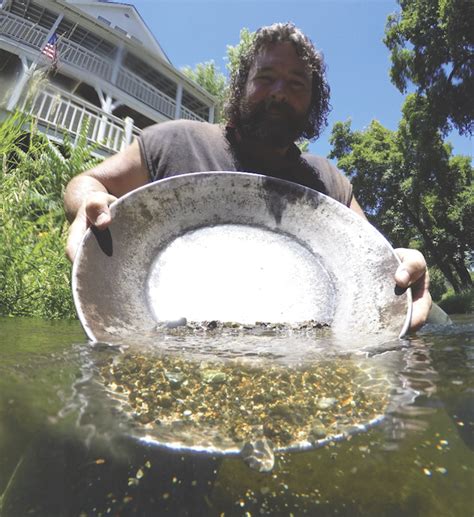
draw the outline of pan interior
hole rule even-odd
[[[333,317],[336,293],[331,273],[318,256],[291,236],[256,226],[237,224],[221,224],[194,229],[177,237],[161,250],[151,267],[147,282],[148,305],[156,321],[167,321],[185,318],[189,321],[204,321],[215,320],[253,324],[257,322],[284,322],[293,323],[309,320],[330,324]]]

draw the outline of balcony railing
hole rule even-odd
[[[175,119],[176,101],[165,94],[124,67],[120,67],[117,76],[116,87],[160,113],[171,119]],[[112,77],[114,65],[113,61],[98,55],[65,38],[60,38],[58,42],[59,63],[65,63],[91,75],[110,82]],[[8,12],[0,10],[0,37],[5,37],[33,48],[39,51],[46,38],[48,31],[41,27]],[[181,117],[193,120],[206,120],[187,108],[181,106]]]
[[[61,62],[77,67],[103,79],[109,81],[112,75],[113,62],[97,55],[78,45],[71,41],[64,38],[59,40],[57,46]],[[31,47],[39,51],[41,48],[48,34],[47,30],[27,20],[22,19],[8,12],[0,12],[0,36],[5,35],[14,40]]]
[[[5,35],[12,39],[21,43],[39,50],[49,32],[47,30],[39,26],[5,11],[0,11],[0,36]]]
[[[59,41],[58,46],[58,54],[61,61],[91,73],[95,76],[110,82],[113,69],[113,62],[99,56],[68,40],[64,39]]]
[[[47,126],[48,130],[61,136],[66,131],[77,138],[85,126],[87,133],[87,138],[90,143],[98,145],[109,152],[116,152],[132,142],[133,138],[139,135],[141,130],[133,125],[131,119],[122,120],[112,115],[105,113],[94,106],[64,91],[48,87],[47,89],[38,91],[32,100],[27,100],[22,108],[33,115],[42,125]]]
[[[181,106],[180,113],[180,118],[190,120],[202,121],[206,121],[207,120],[199,116],[195,113],[188,109],[183,106]]]
[[[116,86],[133,97],[138,99],[142,102],[171,119],[175,118],[176,105],[175,101],[133,73],[121,66],[118,74]]]

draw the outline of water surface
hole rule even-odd
[[[452,328],[429,328],[389,351],[375,353],[365,360],[386,370],[391,379],[391,404],[381,422],[366,431],[312,450],[276,453],[274,468],[265,474],[252,469],[237,455],[223,457],[206,453],[184,452],[141,442],[133,434],[121,414],[122,405],[106,397],[98,375],[101,365],[119,352],[103,347],[92,352],[77,322],[51,322],[14,318],[0,318],[0,491],[3,495],[2,517],[34,515],[44,517],[117,515],[230,516],[280,515],[343,516],[472,516],[474,504],[474,317],[459,317]]]

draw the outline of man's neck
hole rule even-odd
[[[257,156],[264,159],[280,158],[285,157],[290,147],[290,145],[283,147],[278,147],[256,140],[252,141],[244,138],[241,140],[241,144],[247,153],[253,156]]]
[[[230,132],[230,137],[237,149],[241,157],[245,157],[253,162],[264,163],[271,167],[277,166],[283,162],[285,158],[289,158],[292,154],[291,152],[293,148],[297,149],[294,143],[281,147],[268,144],[259,140],[249,138],[242,135],[234,125],[229,124],[226,129]]]

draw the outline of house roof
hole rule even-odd
[[[101,0],[66,0],[68,4],[73,4],[78,8],[91,16],[97,18],[105,24],[134,40],[139,41],[150,51],[159,55],[159,57],[170,64],[172,63],[134,5],[123,2],[116,2]]]

